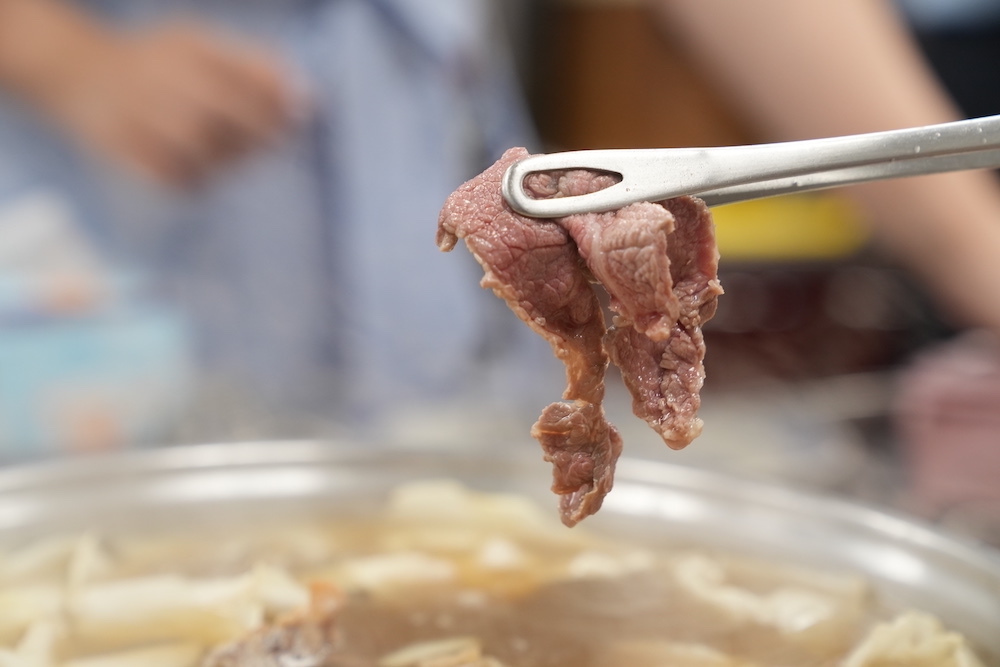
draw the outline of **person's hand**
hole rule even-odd
[[[74,66],[75,72],[69,83],[51,92],[46,101],[52,116],[85,143],[164,184],[185,185],[198,181],[215,168],[275,139],[292,119],[293,95],[276,60],[267,53],[236,44],[193,25],[175,24],[138,34],[116,37],[94,47]]]
[[[62,62],[34,84],[30,97],[43,111],[81,143],[163,184],[185,187],[198,182],[218,168],[276,139],[296,114],[294,92],[280,61],[268,52],[239,43],[194,24],[176,23],[130,34],[92,33],[73,50],[73,60]]]

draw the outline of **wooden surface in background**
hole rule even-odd
[[[649,11],[640,6],[571,6],[555,4],[538,37],[541,41],[535,85],[536,116],[548,150],[728,145],[752,141],[751,134],[684,57]]]

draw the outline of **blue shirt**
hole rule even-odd
[[[275,405],[320,411],[357,421],[373,420],[399,404],[465,396],[475,384],[523,398],[536,377],[530,370],[548,350],[507,313],[497,299],[477,286],[482,273],[465,251],[443,256],[434,245],[437,214],[447,194],[513,145],[532,145],[532,133],[507,53],[497,39],[486,0],[93,0],[85,5],[109,21],[140,25],[181,11],[279,49],[316,102],[316,113],[283,143],[236,166],[197,195],[170,195],[103,168],[8,103],[0,106],[0,198],[39,184],[59,190],[71,201],[87,231],[114,262],[135,264],[152,277],[156,297],[180,310],[194,325],[199,360],[206,374],[227,378]]]

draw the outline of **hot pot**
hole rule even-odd
[[[401,449],[362,447],[333,442],[293,441],[189,446],[9,468],[0,472],[0,545],[80,529],[113,534],[157,527],[176,531],[213,521],[257,523],[264,518],[319,516],[376,507],[394,486],[415,479],[448,477],[481,491],[511,491],[531,497],[555,510],[555,500],[548,492],[549,470],[536,451],[516,446],[505,449]],[[1000,556],[990,549],[947,536],[926,525],[871,508],[658,461],[625,458],[619,464],[615,487],[600,513],[584,522],[588,530],[657,545],[690,545],[858,573],[867,578],[885,604],[923,608],[968,637],[988,661],[1000,654]]]

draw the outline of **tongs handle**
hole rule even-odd
[[[967,169],[1000,167],[1000,115],[928,126],[847,136],[768,144],[703,148],[588,150],[529,156],[509,166],[502,183],[503,196],[514,210],[526,216],[549,218],[579,213],[609,211],[638,201],[657,201],[683,195],[698,195],[711,205],[874,180]],[[530,173],[565,169],[586,169],[618,173],[622,180],[611,187],[590,194],[535,200],[524,190],[524,180]]]

